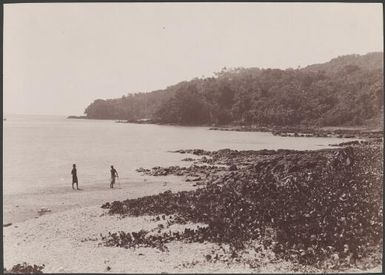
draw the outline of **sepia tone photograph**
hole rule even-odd
[[[384,96],[383,3],[273,3],[269,2],[217,3],[72,2],[68,3],[3,3],[3,212],[3,273],[154,273],[383,273],[383,161]]]

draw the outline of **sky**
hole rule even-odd
[[[116,98],[129,93],[146,92],[165,88],[178,82],[204,76],[211,76],[225,67],[295,68],[317,63],[326,62],[335,57],[347,54],[364,54],[375,51],[383,51],[383,30],[382,5],[378,3],[166,3],[36,3],[32,4],[4,4],[3,84],[3,113],[8,114],[82,115],[86,107],[96,99]]]

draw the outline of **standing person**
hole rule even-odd
[[[78,186],[78,182],[77,173],[76,164],[73,164],[73,168],[71,172],[72,176],[72,189],[74,189],[74,183],[76,183],[76,187],[78,191],[79,190]]]
[[[118,174],[117,170],[112,166],[114,165],[111,165],[111,171],[110,169],[111,175],[111,179],[110,188],[113,188],[113,186],[115,183],[116,176],[117,177],[119,177]]]

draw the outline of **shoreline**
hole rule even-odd
[[[222,127],[212,127],[208,130],[221,131],[226,131],[249,132],[271,132],[273,135],[285,137],[319,137],[342,138],[360,138],[367,139],[365,138],[375,139],[382,138],[384,133],[383,129],[377,128],[351,127],[320,127],[316,128],[302,127],[264,127],[242,126],[226,126]]]
[[[155,194],[168,190],[178,191],[185,190],[190,190],[194,188],[191,184],[186,183],[182,181],[165,179],[162,181],[159,180],[124,183],[114,188],[89,186],[85,187],[80,187],[81,190],[72,190],[71,186],[61,188],[53,192],[29,193],[17,194],[19,193],[3,195],[3,225],[18,223],[48,215],[73,209],[103,204],[105,201],[119,200],[138,197]]]
[[[158,167],[141,170],[148,175],[187,175],[195,173],[202,187],[196,191],[177,193],[164,193],[154,196],[105,204],[110,214],[125,217],[147,215],[177,215],[178,223],[193,222],[202,222],[207,224],[207,228],[186,232],[181,235],[164,235],[160,242],[166,244],[173,240],[192,242],[207,241],[217,243],[228,243],[240,254],[245,248],[245,243],[256,238],[266,243],[275,254],[274,261],[288,260],[292,263],[314,268],[319,272],[333,272],[333,268],[343,268],[344,272],[357,268],[363,273],[373,268],[377,270],[382,267],[382,239],[380,239],[383,222],[381,218],[382,190],[382,141],[373,140],[363,143],[345,144],[342,148],[314,151],[279,150],[241,151],[225,149],[217,151],[207,151],[198,149],[174,151],[183,154],[188,153],[204,157],[198,160],[188,169],[181,169],[177,167]],[[225,165],[219,171],[216,165]],[[293,272],[292,268],[288,268],[285,272]],[[238,261],[245,262],[245,258],[241,257]],[[307,273],[306,269],[302,266],[300,270]],[[230,208],[222,206],[230,204]],[[152,241],[150,235],[147,241]]]
[[[69,116],[65,119],[75,119],[98,120],[110,120],[116,123],[143,124],[171,126],[194,127],[207,127],[211,130],[224,131],[257,132],[270,132],[275,135],[301,137],[334,137],[345,138],[368,137],[376,137],[383,136],[384,127],[378,126],[372,126],[368,127],[360,125],[354,126],[326,126],[312,127],[300,125],[296,126],[262,126],[252,125],[230,124],[221,125],[205,124],[188,124],[166,123],[157,120],[145,119],[132,120],[113,118],[92,118],[85,116]]]
[[[199,241],[173,240],[165,242],[166,250],[138,245],[132,248],[119,247],[106,245],[104,238],[119,232],[137,232],[144,230],[161,238],[172,232],[183,232],[209,224],[202,221],[187,221],[183,223],[174,222],[175,215],[170,213],[162,217],[162,208],[146,214],[144,209],[150,209],[167,189],[171,191],[168,196],[180,191],[188,191],[184,194],[200,194],[208,187],[223,189],[225,183],[234,184],[238,174],[247,181],[252,169],[275,171],[274,177],[282,177],[308,169],[308,164],[325,161],[329,158],[337,160],[341,157],[342,165],[350,165],[350,160],[344,156],[345,148],[332,148],[313,151],[279,150],[240,151],[227,149],[212,151],[198,149],[173,151],[175,153],[190,154],[200,158],[189,158],[191,166],[184,168],[177,166],[168,167],[138,168],[143,174],[160,177],[153,181],[123,184],[121,189],[97,188],[81,191],[71,191],[59,193],[26,194],[16,199],[17,195],[4,197],[4,224],[9,216],[13,216],[12,224],[4,228],[4,267],[10,269],[13,265],[24,262],[31,264],[45,264],[44,272],[131,272],[177,272],[266,273],[299,272],[303,273],[336,272],[331,266],[320,269],[310,265],[303,265],[286,259],[278,258],[272,248],[254,240],[233,258],[230,246],[205,239]],[[139,207],[139,215],[123,215],[110,213],[109,206],[101,208],[101,206],[114,201],[121,206],[125,203],[133,202],[132,211]],[[359,268],[352,266],[344,268],[342,272],[380,272],[382,267],[362,264]],[[49,208],[50,212],[38,216],[37,212],[41,208]],[[167,175],[180,176],[169,182]],[[85,262],[81,259],[89,257],[93,259],[92,263]],[[351,144],[357,148],[372,144]],[[175,198],[171,197],[165,202],[173,204]],[[123,206],[121,213],[132,208]],[[292,165],[305,167],[295,169]],[[377,141],[374,146],[383,146]],[[23,202],[25,209],[19,208]],[[256,248],[263,250],[257,253]],[[193,211],[194,215],[201,214]],[[234,210],[238,211],[236,204]],[[231,227],[236,226],[230,222]],[[240,212],[234,212],[242,216]]]
[[[4,267],[8,269],[19,263],[25,262],[31,265],[44,265],[43,273],[104,273],[108,272],[119,273],[159,273],[164,272],[189,273],[196,272],[205,273],[209,272],[232,273],[248,273],[252,272],[275,273],[295,268],[292,264],[286,261],[270,262],[272,252],[263,250],[268,256],[263,256],[259,254],[255,255],[261,260],[261,264],[258,268],[249,266],[230,258],[228,262],[221,260],[214,262],[207,261],[207,256],[214,251],[226,258],[230,248],[207,242],[197,243],[173,242],[167,245],[167,251],[162,252],[155,248],[139,247],[128,249],[116,247],[104,247],[100,241],[100,234],[105,236],[112,232],[120,231],[137,232],[141,230],[153,231],[166,223],[162,221],[154,221],[155,217],[147,216],[121,218],[117,216],[108,215],[106,210],[96,206],[79,208],[41,217],[40,219],[30,220],[17,224],[13,227],[4,228],[4,247],[6,252],[4,256]],[[166,229],[175,232],[180,232],[188,228],[197,228],[198,224],[189,223],[184,225]],[[317,272],[312,267],[301,267],[308,272]],[[83,259],[93,259],[87,262]]]

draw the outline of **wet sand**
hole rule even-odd
[[[149,181],[145,180],[141,181],[133,182],[122,181],[120,185],[118,184],[112,189],[107,186],[96,185],[83,187],[79,186],[80,190],[72,190],[71,186],[54,189],[48,189],[39,193],[11,194],[3,196],[3,225],[24,221],[40,217],[39,211],[43,208],[49,209],[51,212],[46,212],[42,215],[47,215],[63,211],[95,205],[101,206],[104,202],[111,202],[115,200],[122,200],[156,194],[169,190],[173,191],[192,190],[196,188],[180,179],[171,177],[167,177],[167,179],[161,178]]]

